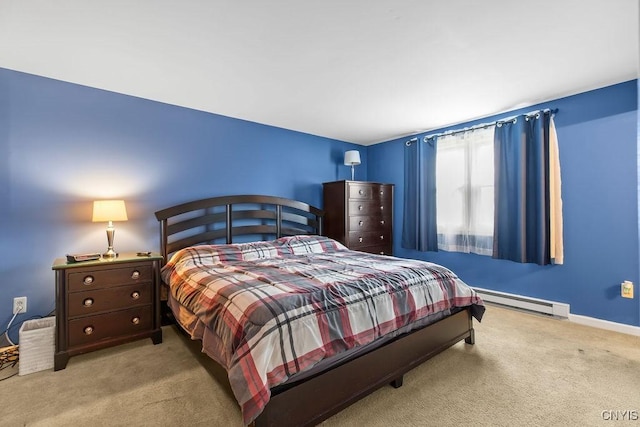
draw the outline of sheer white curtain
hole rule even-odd
[[[436,195],[438,247],[440,250],[492,255],[493,245],[494,211],[494,125],[439,137],[437,141],[436,164]]]

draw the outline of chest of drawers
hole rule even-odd
[[[337,181],[323,184],[323,208],[325,212],[324,223],[325,235],[339,241],[351,249],[370,253],[392,255],[393,229],[393,184],[386,184],[357,181]]]
[[[141,257],[134,254],[122,254],[116,258],[74,263],[67,263],[65,258],[56,259],[52,267],[55,272],[56,282],[56,333],[54,363],[54,370],[64,369],[71,356],[143,338],[151,338],[154,344],[162,343],[162,332],[160,327],[159,292],[159,270],[162,257],[156,254]]]

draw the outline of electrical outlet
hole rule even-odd
[[[15,297],[13,303],[13,314],[21,313],[23,314],[27,312],[27,298],[26,296],[24,297]]]
[[[633,290],[633,282],[629,281],[623,281],[621,285],[621,296],[624,298],[633,298],[634,294]]]

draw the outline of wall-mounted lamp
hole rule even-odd
[[[355,180],[354,175],[354,166],[356,165],[360,165],[361,163],[360,155],[359,151],[355,150],[350,150],[345,152],[344,163],[345,165],[350,166],[351,166],[351,180]]]
[[[128,221],[125,204],[123,200],[102,200],[93,202],[93,213],[92,222],[109,222],[106,230],[108,242],[108,248],[107,252],[103,254],[103,257],[110,258],[116,257],[117,255],[113,248],[113,243],[115,230],[113,226],[113,221]]]

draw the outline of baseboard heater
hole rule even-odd
[[[569,318],[570,306],[567,304],[523,296],[496,291],[473,287],[473,289],[477,292],[484,301],[511,307],[548,315],[556,317]]]

